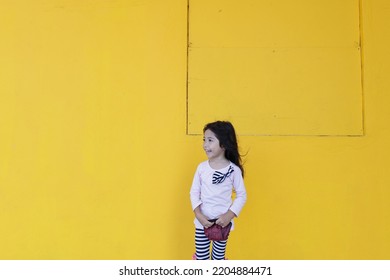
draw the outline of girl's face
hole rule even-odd
[[[203,144],[203,149],[204,149],[209,160],[219,159],[223,159],[225,156],[224,157],[225,151],[225,149],[220,146],[220,143],[216,136],[211,130],[207,129],[204,133]]]

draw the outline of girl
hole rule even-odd
[[[190,192],[190,197],[193,210],[195,214],[195,240],[196,252],[193,259],[202,260],[210,259],[210,246],[211,242],[206,236],[203,228],[207,228],[215,224],[209,220],[216,219],[215,223],[225,228],[233,219],[238,216],[244,205],[247,197],[243,179],[244,171],[238,149],[236,133],[232,124],[226,121],[217,121],[212,123],[206,124],[203,130],[204,135],[203,140],[203,148],[209,160],[203,162],[198,165],[193,181]],[[213,241],[211,255],[211,259],[216,260],[221,260],[225,259],[225,255],[227,240],[221,241]],[[237,197],[232,201],[232,194],[234,188]]]

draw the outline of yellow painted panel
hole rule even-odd
[[[257,135],[363,135],[362,108],[361,59],[359,43],[359,9],[358,1],[346,1],[341,5],[335,1],[321,3],[310,1],[278,1],[274,4],[268,1],[252,1],[248,0],[239,3],[220,1],[190,1],[190,31],[188,94],[188,134],[196,134],[201,132],[200,128],[207,120],[224,118],[234,121],[242,134]]]

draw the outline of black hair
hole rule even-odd
[[[220,147],[225,149],[225,157],[239,167],[242,173],[243,178],[244,176],[244,170],[240,153],[239,152],[236,134],[233,126],[231,122],[227,121],[218,121],[209,123],[204,126],[203,133],[207,130],[212,131],[216,136],[220,143]]]

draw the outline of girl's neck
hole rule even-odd
[[[231,162],[224,157],[223,158],[209,159],[209,163],[210,167],[217,170],[220,169],[227,167],[230,163]]]

